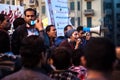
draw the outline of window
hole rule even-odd
[[[70,10],[74,10],[74,2],[70,2]]]
[[[119,3],[116,5],[118,9],[119,7],[120,9],[120,3]]]
[[[20,0],[20,6],[24,6],[23,0]]]
[[[93,18],[89,17],[87,19],[87,27],[91,27],[92,25],[92,19]]]
[[[73,17],[72,16],[71,21],[71,22],[74,27],[75,23],[75,18]]]
[[[6,4],[10,4],[10,1],[6,1]]]
[[[4,0],[0,0],[0,3],[4,3]]]
[[[45,14],[45,6],[42,6],[42,14]]]
[[[77,7],[78,5],[78,10],[80,10],[80,2],[79,0],[77,4],[78,4]]]
[[[15,1],[13,0],[12,1],[12,5],[15,5]]]
[[[105,3],[105,8],[107,9],[111,9],[113,5],[111,4],[113,3],[108,2],[110,3]]]
[[[91,2],[87,2],[87,9],[91,9]]]
[[[78,25],[80,25],[80,17],[78,17]]]

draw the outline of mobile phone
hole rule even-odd
[[[30,23],[31,26],[34,26],[36,22],[36,20],[32,20]]]

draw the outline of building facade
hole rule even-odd
[[[114,29],[114,31],[112,35],[114,35],[114,41],[117,46],[120,46],[120,1],[118,0],[114,0],[114,5],[113,3],[114,8],[113,6],[114,10],[114,15],[113,19],[114,21],[114,26],[113,24],[114,28],[113,31]]]

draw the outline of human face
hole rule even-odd
[[[86,33],[86,40],[89,40],[91,36],[90,33]]]
[[[30,23],[31,21],[36,19],[36,17],[34,11],[26,11],[26,14],[24,20],[25,18],[26,23]]]
[[[5,19],[0,25],[1,28],[7,31],[8,30],[10,29],[11,25],[8,18],[5,16]]]
[[[78,33],[80,39],[81,38],[82,38],[84,33],[81,29]]]
[[[55,26],[51,26],[50,29],[51,30],[47,32],[48,36],[51,38],[56,38],[57,36],[57,32]]]
[[[71,38],[70,36],[71,41],[76,42],[78,40],[79,36],[78,35],[78,31],[74,31],[72,34]]]

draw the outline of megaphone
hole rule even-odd
[[[91,32],[99,34],[101,33],[101,26],[99,26],[91,28],[87,27],[83,27],[83,31],[86,32]]]

